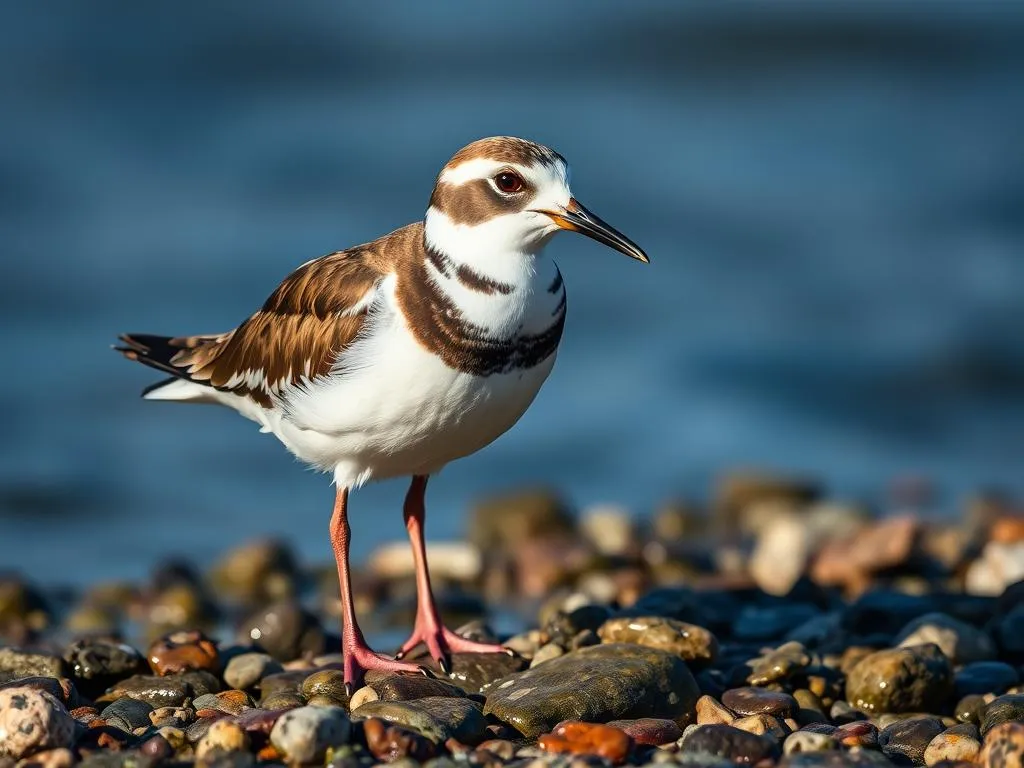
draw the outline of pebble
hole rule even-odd
[[[707,695],[702,695],[695,704],[696,723],[701,725],[716,724],[731,724],[736,718],[734,713],[711,696]]]
[[[777,743],[774,739],[744,731],[729,725],[699,725],[683,735],[681,747],[683,753],[701,753],[718,757],[742,764],[753,764],[777,756],[779,751]]]
[[[0,757],[9,757],[17,760],[44,750],[70,747],[74,737],[76,723],[60,701],[47,692],[25,687],[10,687],[0,690]]]
[[[251,607],[272,601],[292,597],[296,592],[297,568],[291,549],[282,541],[271,539],[261,539],[247,542],[227,552],[210,570],[208,580],[219,596],[240,605]]]
[[[940,719],[933,717],[915,717],[890,724],[878,732],[878,745],[886,755],[898,762],[910,762],[916,765],[923,764],[925,752],[933,739],[944,731],[944,725]]]
[[[212,723],[206,733],[198,742],[195,749],[195,760],[207,760],[217,751],[229,752],[248,751],[250,747],[250,737],[237,723],[226,719],[221,719]]]
[[[950,663],[935,644],[905,648],[887,649],[870,654],[858,662],[849,673],[846,686],[846,698],[853,706],[868,712],[919,712],[943,707],[953,692],[953,675]]]
[[[80,639],[70,644],[63,653],[63,658],[70,673],[83,693],[89,696],[97,696],[119,680],[145,671],[145,661],[141,654],[129,645],[102,639]]]
[[[696,668],[713,664],[719,653],[718,640],[710,631],[702,627],[669,618],[654,616],[631,616],[606,620],[597,630],[598,635],[604,643],[634,643],[667,651],[678,656]]]
[[[804,645],[798,642],[786,642],[774,649],[767,651],[761,655],[747,661],[746,666],[751,670],[745,681],[754,686],[763,686],[773,683],[787,681],[792,677],[801,674],[811,664],[811,658]]]
[[[1024,722],[1024,694],[1005,694],[994,699],[985,706],[980,724],[980,731],[982,736],[986,736],[992,729],[1006,722]]]
[[[493,685],[488,692],[484,713],[510,724],[530,739],[550,730],[558,723],[567,720],[595,722],[642,717],[663,717],[680,723],[687,722],[694,716],[699,690],[695,680],[683,661],[673,654],[657,649],[625,644],[603,644],[572,652],[538,667],[514,674]],[[607,680],[617,681],[614,686],[606,685]]]
[[[932,643],[936,644],[951,663],[957,665],[990,660],[996,658],[996,647],[991,637],[984,631],[943,613],[929,613],[911,621],[904,627],[895,640],[896,646],[907,647]]]
[[[252,688],[258,684],[263,677],[283,671],[283,666],[268,654],[259,652],[251,652],[241,654],[230,659],[227,664],[224,671],[224,681],[234,689],[247,690]]]
[[[796,716],[799,710],[799,704],[791,695],[755,687],[744,687],[727,690],[722,697],[722,704],[737,714],[744,715],[768,714],[783,718],[791,718]]]
[[[144,701],[125,697],[113,702],[100,712],[100,718],[107,722],[107,724],[120,729],[128,733],[132,733],[138,728],[147,726],[151,724],[150,714],[154,709],[151,705]]]
[[[0,648],[0,682],[6,682],[27,677],[46,677],[59,678],[63,676],[63,662],[61,658],[47,653],[41,653],[11,648]]]
[[[328,749],[346,744],[350,738],[351,722],[343,709],[336,707],[314,707],[304,706],[287,711],[277,719],[270,733],[270,743],[288,762],[302,764],[318,763],[322,761]]]
[[[535,653],[530,662],[530,668],[536,667],[546,662],[564,655],[566,651],[562,646],[552,642],[542,645]]]
[[[803,752],[814,752],[839,749],[839,744],[832,735],[804,730],[799,730],[787,736],[783,744],[783,751],[786,755]]]
[[[984,768],[1024,768],[1024,723],[1018,722],[1004,722],[991,728],[984,738],[983,747],[979,754],[977,762]]]
[[[253,707],[253,701],[244,691],[234,690],[229,690],[214,694],[205,694],[194,699],[192,705],[195,710],[209,709],[234,715],[240,714],[245,710]]]
[[[628,720],[615,720],[607,723],[607,725],[621,730],[625,733],[637,744],[655,746],[667,744],[677,741],[682,736],[682,731],[676,721],[660,718],[640,718]]]
[[[468,693],[485,693],[495,682],[524,669],[528,664],[523,658],[499,653],[456,653],[451,655],[451,669],[447,680]]]
[[[546,751],[559,754],[564,753],[580,755],[594,755],[607,760],[615,765],[624,763],[632,747],[632,740],[625,732],[612,726],[574,721],[560,723],[551,733],[540,735],[537,746]]]
[[[436,744],[442,744],[452,738],[466,744],[478,744],[488,737],[487,722],[476,703],[466,698],[436,697],[426,697],[412,701],[375,701],[367,703],[352,712],[354,716],[365,718],[379,718],[408,728],[426,737]]]
[[[981,749],[979,729],[973,724],[968,723],[955,726],[936,735],[928,745],[923,756],[925,765],[932,766],[943,761],[963,761],[972,763],[976,761]]]
[[[430,740],[416,732],[396,725],[391,725],[378,718],[373,717],[363,721],[363,730],[369,752],[380,761],[394,765],[398,761],[406,758],[422,762],[434,756],[437,751],[436,745]]]
[[[308,653],[315,655],[323,652],[326,641],[323,629],[316,617],[293,599],[285,599],[273,603],[254,612],[241,625],[239,632],[239,641],[252,643],[280,662],[284,662],[299,658]]]
[[[981,661],[964,665],[955,673],[954,684],[957,699],[973,694],[1002,694],[1020,682],[1019,674],[1013,666],[1001,661]]]
[[[164,676],[198,670],[217,672],[220,666],[218,652],[214,643],[201,632],[194,630],[182,630],[164,636],[155,641],[147,651],[147,659],[153,672],[160,676]]]

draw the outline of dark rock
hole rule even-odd
[[[769,714],[783,719],[795,717],[799,710],[799,704],[791,695],[754,687],[746,687],[727,690],[723,695],[722,703],[737,714],[744,715]]]
[[[896,722],[881,730],[878,735],[878,743],[884,753],[897,764],[923,765],[925,751],[932,740],[946,729],[939,718],[929,717],[917,717]]]
[[[150,714],[155,708],[145,701],[125,697],[117,700],[101,711],[100,717],[110,725],[131,734],[135,729],[151,725]]]
[[[272,706],[269,702],[275,697],[283,695],[293,696],[302,699],[301,688],[305,680],[310,674],[308,670],[294,670],[268,675],[261,680],[260,685],[261,696],[260,706],[265,709],[273,709],[281,707]]]
[[[1004,723],[1011,722],[1024,722],[1024,694],[1006,694],[996,698],[986,706],[980,724],[981,735],[986,736],[994,728]]]
[[[117,681],[145,671],[145,662],[141,655],[129,645],[108,640],[86,638],[75,641],[64,650],[63,658],[72,676],[85,695],[94,697],[100,694]]]
[[[980,725],[986,706],[986,702],[983,696],[979,695],[968,695],[959,700],[954,709],[954,716],[961,722],[967,723],[968,722]]]
[[[298,658],[307,653],[315,655],[322,653],[325,646],[325,635],[322,627],[314,615],[307,611],[295,600],[281,600],[257,611],[242,624],[239,635],[246,640],[250,640],[274,658],[283,662]]]
[[[771,641],[780,639],[793,627],[804,623],[819,615],[819,611],[815,606],[804,603],[782,603],[775,605],[765,606],[749,605],[742,608],[735,620],[732,628],[735,639],[747,641]]]
[[[655,616],[611,618],[596,630],[602,641],[608,643],[632,643],[665,650],[678,656],[691,665],[698,667],[713,664],[719,654],[718,642],[714,635],[705,628],[673,619]]]
[[[153,707],[180,706],[186,699],[194,695],[194,690],[190,684],[180,676],[171,676],[165,677],[145,675],[136,675],[118,682],[101,697],[97,701],[111,702],[126,697],[146,702]]]
[[[582,631],[586,630],[597,631],[608,619],[611,614],[609,609],[605,605],[587,604],[568,612],[558,611],[545,623],[541,633],[547,642],[554,642],[568,647],[572,639]]]
[[[75,685],[68,678],[36,677],[27,677],[0,684],[0,690],[13,687],[34,689],[44,691],[53,696],[70,710],[79,707],[82,702]]]
[[[48,654],[10,648],[0,648],[0,683],[28,677],[46,677],[59,678],[64,676],[62,658]]]
[[[663,717],[684,725],[693,719],[700,690],[686,666],[677,656],[660,650],[627,644],[606,644],[576,651],[531,669],[511,675],[490,687],[484,711],[511,725],[530,739],[550,730],[565,719],[595,722],[643,717]]]
[[[219,679],[209,672],[202,670],[194,670],[180,674],[180,679],[190,685],[193,691],[193,696],[200,696],[209,693],[217,693],[221,691],[222,687]]]
[[[606,724],[624,731],[635,743],[642,745],[658,746],[677,741],[682,736],[682,731],[676,721],[660,718],[640,718],[636,719],[612,721]]]
[[[846,687],[846,699],[858,708],[870,712],[905,712],[936,711],[943,708],[953,692],[953,676],[949,661],[933,643],[910,648],[888,649],[871,654],[858,662],[850,672]]]
[[[703,725],[697,727],[684,736],[681,748],[682,753],[701,753],[723,758],[740,764],[751,765],[777,756],[779,751],[778,744],[772,738],[747,732],[729,725]]]
[[[451,655],[451,673],[448,680],[468,693],[485,693],[493,683],[527,667],[527,662],[520,657],[497,653],[456,653]],[[440,670],[435,663],[430,663],[428,666],[440,673]],[[421,658],[417,662],[424,663]]]
[[[992,694],[999,695],[1019,683],[1020,679],[1016,669],[1005,662],[995,661],[982,661],[965,665],[955,673],[954,684],[956,695],[959,698],[973,694]]]
[[[923,596],[906,594],[881,590],[866,592],[844,610],[841,624],[845,631],[856,636],[883,635],[893,638],[911,621],[929,613],[941,611],[942,606],[939,598],[929,595]]]
[[[1024,659],[1024,602],[1014,607],[995,624],[994,635],[1001,651],[1000,657],[1015,663],[1021,663]]]
[[[437,744],[442,744],[451,737],[465,744],[478,744],[489,736],[487,723],[476,703],[464,698],[438,697],[428,697],[410,701],[372,701],[361,706],[353,712],[354,716],[365,718],[380,718],[416,731]]]
[[[466,698],[466,692],[463,688],[444,680],[431,678],[421,675],[369,673],[366,678],[366,684],[376,692],[381,701],[408,701],[431,697]]]

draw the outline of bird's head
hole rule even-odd
[[[569,169],[564,157],[547,147],[516,137],[492,137],[473,142],[456,153],[438,175],[425,220],[425,236],[430,247],[456,257],[461,254],[510,253],[534,254],[559,230],[579,232],[644,263],[648,263],[648,257],[636,244],[581,205],[572,195],[569,185]]]

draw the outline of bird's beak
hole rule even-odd
[[[551,218],[556,225],[563,229],[581,233],[622,253],[644,263],[649,263],[649,259],[641,248],[624,235],[585,208],[574,198],[570,198],[568,204],[559,210],[538,210]]]

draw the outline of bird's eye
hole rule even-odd
[[[502,171],[494,177],[494,183],[499,191],[506,194],[513,194],[521,191],[524,185],[523,179],[517,174],[511,171]]]

